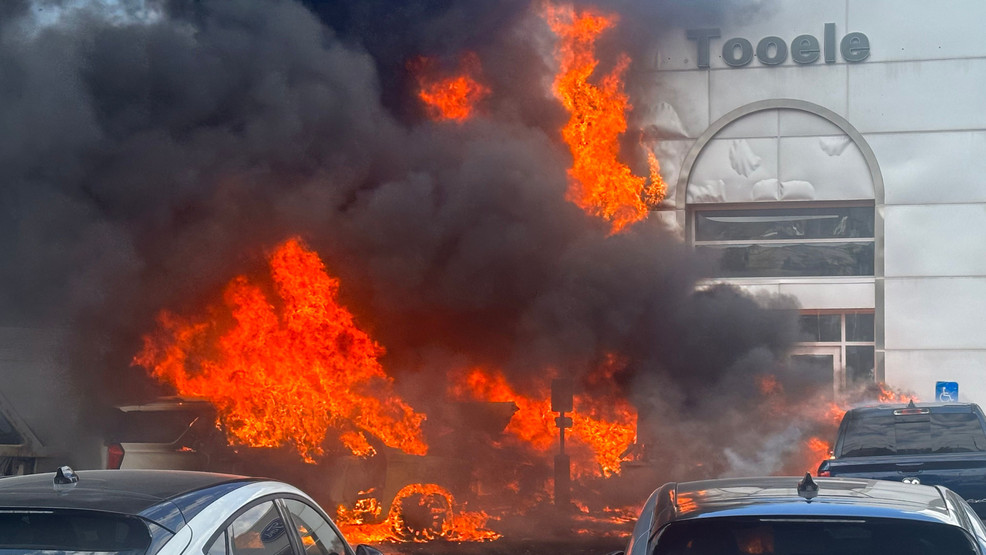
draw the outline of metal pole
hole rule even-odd
[[[558,413],[555,422],[559,429],[559,454],[555,456],[554,465],[555,476],[554,485],[554,497],[555,505],[558,510],[567,510],[571,505],[571,465],[570,458],[565,452],[565,429],[573,426],[572,418],[567,417],[565,413],[573,410],[573,383],[571,379],[555,379],[552,383],[552,405],[551,410]]]

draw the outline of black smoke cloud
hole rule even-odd
[[[567,117],[550,94],[550,37],[530,2],[336,2],[325,4],[256,0],[156,3],[8,3],[0,11],[0,254],[0,309],[6,326],[65,328],[75,338],[72,358],[78,393],[99,406],[165,392],[129,363],[160,309],[191,313],[212,302],[233,275],[264,273],[264,253],[287,237],[299,235],[317,250],[343,283],[342,296],[362,326],[388,350],[384,363],[412,398],[432,399],[443,372],[467,364],[495,365],[523,385],[549,368],[580,378],[611,352],[630,359],[618,382],[635,403],[676,430],[726,430],[688,456],[690,461],[722,451],[736,425],[721,427],[725,406],[731,415],[755,403],[751,377],[769,370],[786,380],[781,358],[793,338],[795,306],[780,299],[762,304],[728,287],[695,293],[696,282],[711,269],[658,221],[645,222],[617,236],[564,199],[570,157],[557,131]],[[478,52],[492,94],[481,116],[461,125],[426,122],[413,98],[406,61],[418,55],[434,56],[453,64],[463,50]],[[603,8],[651,14],[636,3],[602,2]],[[674,22],[654,17],[655,26],[624,17],[652,33]]]

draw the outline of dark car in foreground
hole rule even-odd
[[[55,553],[109,553],[131,555],[174,555],[182,553],[201,555],[379,555],[379,551],[366,546],[350,547],[328,516],[307,494],[286,483],[259,478],[191,471],[135,470],[99,470],[75,472],[65,466],[54,473],[0,478],[0,554]]]
[[[834,446],[832,458],[821,462],[818,471],[819,476],[866,478],[945,486],[963,497],[981,517],[986,517],[986,418],[979,406],[973,403],[911,403],[905,404],[884,404],[853,408],[844,414]]]
[[[860,554],[927,555],[983,555],[986,551],[986,529],[965,501],[946,488],[862,479],[818,478],[807,476],[722,479],[665,484],[650,496],[643,509],[627,548],[627,555],[850,555]]]

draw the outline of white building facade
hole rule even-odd
[[[980,35],[986,18],[986,2],[973,0],[933,3],[911,0],[848,0],[837,2],[783,0],[756,12],[728,13],[704,26],[676,29],[656,37],[650,70],[633,76],[640,85],[630,92],[632,103],[656,107],[642,118],[646,144],[658,155],[670,192],[657,215],[679,227],[687,242],[719,259],[718,279],[752,290],[793,295],[801,303],[803,340],[796,353],[831,378],[837,392],[874,379],[914,393],[921,400],[934,400],[938,381],[958,382],[960,400],[986,404],[986,42]]]

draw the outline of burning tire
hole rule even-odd
[[[453,521],[453,512],[454,500],[450,492],[434,484],[413,484],[405,487],[397,493],[392,504],[388,518],[395,536],[404,541],[423,542],[448,537],[454,528]]]

